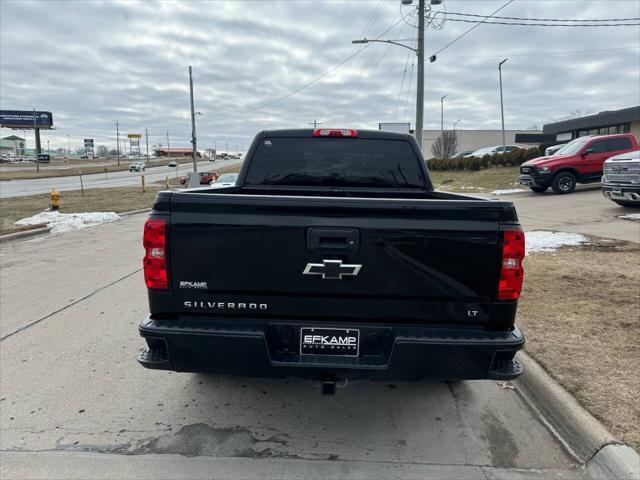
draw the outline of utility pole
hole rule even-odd
[[[503,96],[501,66],[509,59],[506,58],[500,62],[498,66],[499,70],[500,95],[501,114],[502,132],[502,144],[503,148],[502,152],[504,155],[506,146],[505,143],[505,134],[504,119]]]
[[[146,126],[145,129],[146,147],[146,160],[148,163],[149,159],[149,149],[148,134],[148,130]]]
[[[324,122],[318,121],[315,119],[314,118],[313,122],[308,122],[309,125],[313,125],[314,128],[317,128],[317,126],[322,124]]]
[[[117,140],[117,164],[119,167],[120,163],[120,150],[119,131],[119,124],[117,120],[116,122]]]
[[[70,146],[70,137],[71,136],[67,135],[68,143],[68,153],[69,157],[71,155]]]
[[[225,141],[225,152],[228,156],[228,143],[229,142]]]
[[[50,147],[49,140],[47,140],[47,151],[50,156]]]
[[[40,141],[39,130],[36,125],[36,119],[35,106],[33,109],[33,122],[35,138],[35,152],[36,170],[38,174],[39,172],[39,160],[38,156],[40,153]]]
[[[197,172],[197,164],[196,160],[197,152],[196,131],[195,118],[194,104],[193,93],[193,83],[192,68],[190,65],[189,68],[190,96],[191,119],[192,127],[192,141],[191,139],[192,147],[192,156],[194,172]]]
[[[425,0],[419,0],[418,5],[418,40],[417,51],[418,63],[417,88],[415,137],[420,148],[422,151],[423,143],[423,124],[424,102],[424,39],[425,25],[424,21],[425,7]]]
[[[169,138],[169,134],[168,129],[166,133],[167,143],[167,157],[168,155],[170,162],[171,160],[170,147]]]
[[[442,140],[440,141],[444,141],[443,134],[444,130],[443,127],[444,123],[443,118],[443,107],[444,99],[448,96],[446,95],[445,95],[441,97],[441,138]]]

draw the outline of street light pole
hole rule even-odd
[[[192,156],[194,172],[197,172],[197,164],[196,159],[197,153],[196,133],[195,116],[193,94],[193,83],[192,68],[193,67],[189,66],[190,95],[191,120],[192,126],[192,141],[191,139],[192,147]]]
[[[509,59],[506,58],[500,62],[498,66],[499,70],[500,97],[501,114],[502,132],[502,144],[503,148],[502,152],[504,155],[506,146],[505,143],[505,133],[504,120],[503,97],[502,78],[501,69],[502,65]]]
[[[424,35],[425,27],[424,22],[425,4],[425,0],[419,0],[418,5],[418,41],[417,50],[418,64],[417,87],[416,110],[416,126],[415,124],[416,133],[415,137],[420,149],[422,150],[423,144],[423,124],[424,102]]]
[[[68,143],[68,153],[69,157],[71,155],[70,148],[70,135],[67,135]]]
[[[446,95],[445,95],[441,97],[441,139],[443,136],[444,127],[443,129],[444,122],[443,119],[443,105],[444,99],[448,96]]]
[[[458,124],[461,120],[459,119],[457,120],[453,123],[453,130],[455,133],[457,122]]]
[[[117,120],[116,122],[117,140],[117,164],[119,167],[120,163],[120,151],[119,132],[119,124]]]
[[[149,162],[149,149],[148,134],[148,130],[146,126],[145,128],[146,147],[146,161]]]

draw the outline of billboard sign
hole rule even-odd
[[[84,139],[84,147],[87,148],[94,148],[94,140],[92,139]]]
[[[29,110],[25,111],[11,110],[0,110],[0,126],[7,128],[14,128],[25,129],[34,128],[34,112]],[[35,127],[48,129],[53,127],[52,114],[51,112],[35,111]]]
[[[402,133],[410,133],[410,123],[379,123],[379,130],[381,130]]]
[[[128,134],[128,138],[131,139],[138,139],[142,138],[142,135],[140,134]]]

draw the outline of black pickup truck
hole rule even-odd
[[[250,147],[235,187],[159,192],[144,230],[144,270],[151,313],[138,327],[149,348],[139,352],[138,361],[147,368],[269,377],[303,377],[320,380],[329,393],[341,379],[406,380],[435,379],[513,379],[523,372],[514,355],[524,345],[524,336],[514,322],[523,277],[524,237],[512,203],[434,191],[424,159],[414,138],[406,134],[345,129],[266,130],[258,134]]]

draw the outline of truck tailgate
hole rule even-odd
[[[226,316],[247,315],[276,318],[300,318],[339,321],[347,320],[422,322],[483,322],[489,314],[489,307],[497,291],[500,261],[500,213],[504,203],[476,200],[361,198],[249,195],[236,193],[220,194],[191,192],[171,195],[169,243],[170,280],[176,312]]]

